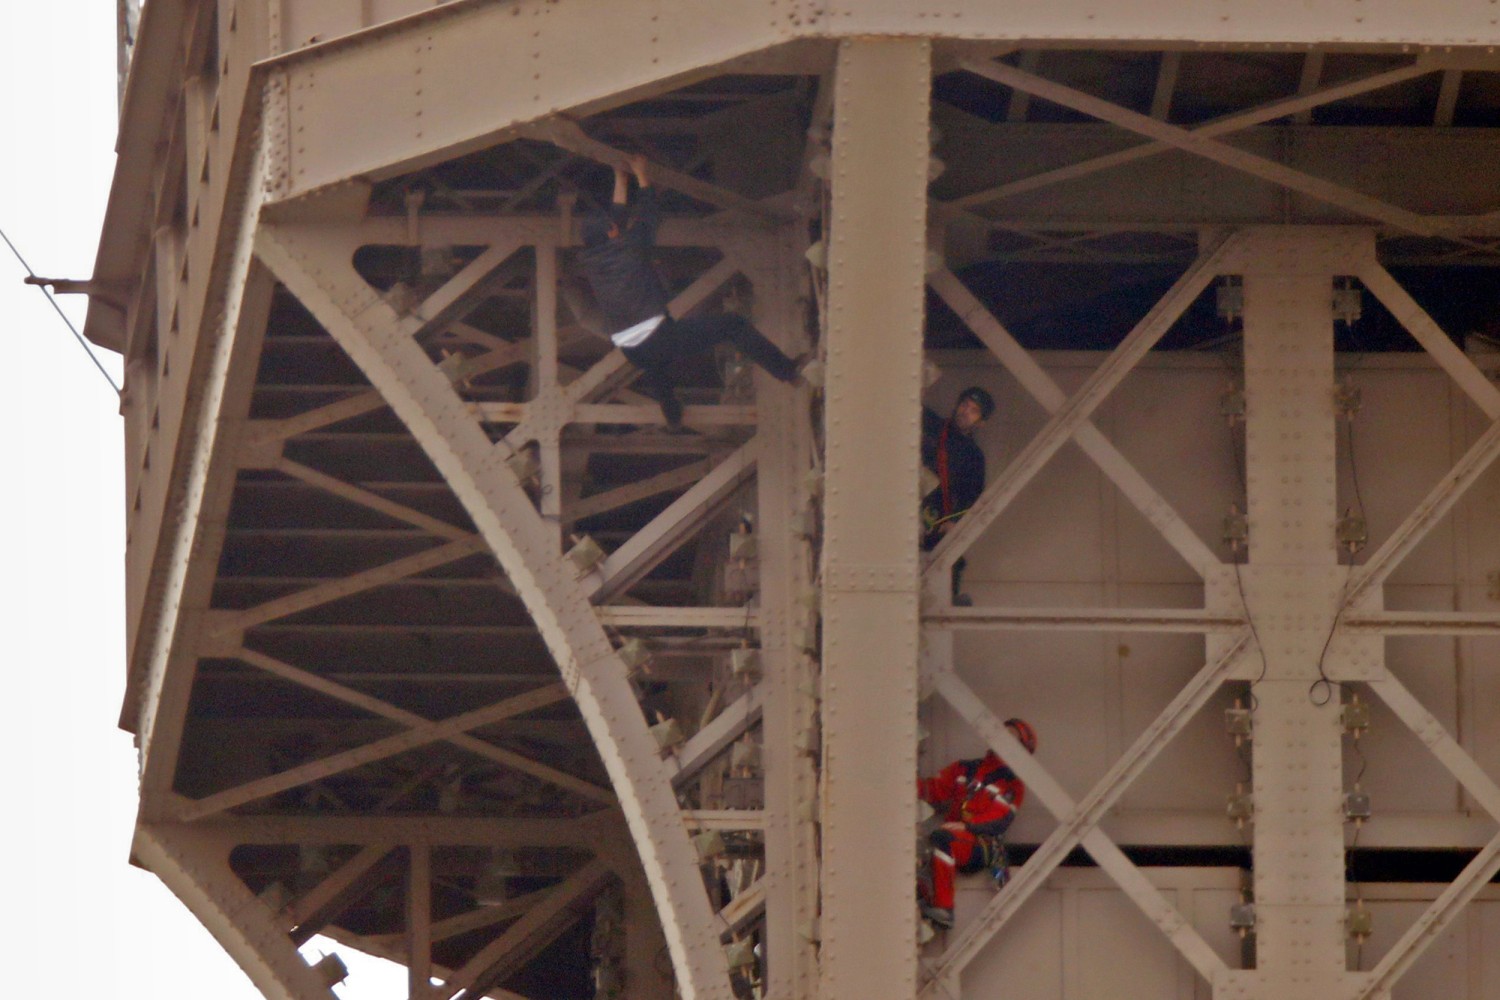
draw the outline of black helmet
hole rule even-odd
[[[982,387],[976,386],[971,386],[962,391],[955,402],[955,409],[966,400],[972,400],[980,408],[982,419],[986,420],[992,415],[996,408],[996,403],[992,395]]]

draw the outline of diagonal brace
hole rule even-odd
[[[212,630],[217,634],[248,628],[342,599],[486,551],[486,542],[477,536],[469,535],[462,539],[448,542],[349,576],[322,583],[241,611],[220,612],[213,616],[216,623]]]
[[[533,906],[505,931],[476,953],[440,987],[435,988],[434,997],[443,1000],[462,993],[467,998],[481,982],[495,982],[504,976],[495,974],[498,967],[514,968],[509,958],[515,953],[527,948],[537,937],[546,935],[567,910],[599,888],[613,874],[606,862],[596,858],[549,891],[545,899]]]
[[[722,502],[753,474],[759,449],[753,437],[691,487],[617,549],[601,564],[599,581],[592,595],[595,602],[605,602],[629,588],[704,524]]]
[[[1496,421],[1475,442],[1448,473],[1444,475],[1428,494],[1368,560],[1343,603],[1344,608],[1355,607],[1363,597],[1381,584],[1425,537],[1431,529],[1483,475],[1500,455],[1500,421]]]
[[[1226,255],[1239,241],[1235,235],[1221,237],[1208,247],[1069,400],[1054,411],[1051,419],[1017,458],[986,489],[970,511],[939,544],[923,577],[924,590],[935,592],[946,586],[951,567],[1069,439],[1219,273]]]
[[[562,387],[562,400],[567,409],[589,401],[604,392],[629,382],[636,373],[621,351],[616,348],[577,378]],[[684,316],[699,305],[739,271],[739,266],[726,256],[703,273],[669,302],[668,313],[675,317]],[[514,451],[537,437],[538,422],[525,418],[503,438],[507,446]]]
[[[712,722],[702,728],[678,750],[675,758],[678,770],[671,778],[674,787],[680,788],[689,782],[715,757],[758,722],[762,714],[763,696],[761,688],[757,686],[750,689],[722,709]]]
[[[1005,758],[1060,823],[1009,885],[945,952],[931,973],[935,982],[959,973],[1045,881],[1077,843],[1081,843],[1210,982],[1223,964],[1097,826],[1105,814],[1172,739],[1215,693],[1249,643],[1249,634],[1245,634],[1223,655],[1203,667],[1079,804],[1026,753],[976,694],[951,670],[939,670],[933,680],[938,691],[992,747],[1003,748]]]
[[[371,891],[391,872],[381,864],[393,850],[392,844],[373,844],[365,847],[286,909],[285,915],[294,928],[291,934],[292,940],[299,946],[311,939],[349,907]]]
[[[1495,836],[1485,846],[1391,948],[1354,995],[1354,1000],[1376,1000],[1395,984],[1500,870],[1500,835]],[[1475,798],[1493,818],[1500,819],[1500,789],[1432,714],[1386,668],[1379,679],[1369,685]]]
[[[1500,391],[1373,256],[1365,262],[1357,274],[1362,283],[1392,314],[1479,407],[1491,421],[1500,419]]]
[[[422,726],[326,757],[189,802],[182,806],[176,820],[191,822],[313,781],[322,779],[548,705],[569,698],[566,687],[559,683],[545,686],[485,707]]]
[[[1205,140],[1243,130],[1284,117],[1298,114],[1319,106],[1398,84],[1432,72],[1439,67],[1430,62],[1419,60],[1409,65],[1271,102],[1254,108],[1224,116],[1186,130],[1193,137]],[[1177,148],[1166,141],[1152,141],[1077,163],[1050,170],[955,199],[949,205],[967,209],[1150,157]]]
[[[253,650],[242,648],[233,654],[244,662],[310,689],[408,727],[417,728],[428,724],[430,720],[363,693]],[[610,791],[550,766],[498,746],[464,732],[452,736],[447,742],[508,768],[522,772],[589,799],[610,805],[616,800]]]
[[[1200,577],[1221,562],[1173,508],[1090,421],[1082,421],[1074,432],[1074,440]],[[928,275],[928,283],[1048,413],[1056,413],[1067,401],[1064,393],[996,318],[951,271],[943,269]]]
[[[1387,223],[1403,231],[1420,235],[1436,235],[1439,224],[1416,213],[1240,149],[1199,136],[1190,131],[1141,114],[1089,94],[1000,63],[964,61],[963,69],[1129,130],[1357,214]]]

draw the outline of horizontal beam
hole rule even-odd
[[[631,605],[599,606],[595,611],[601,624],[616,628],[701,628],[735,630],[747,630],[759,628],[759,610],[752,607],[678,607]]]
[[[573,406],[563,423],[666,425],[666,419],[656,404],[620,404],[592,403]],[[682,425],[689,427],[754,426],[757,421],[754,405],[690,405],[683,408]],[[531,408],[529,403],[486,402],[470,404],[471,411],[484,423],[519,423],[525,420]]]
[[[1300,47],[1333,41],[1342,46],[1454,46],[1478,52],[1473,68],[1493,67],[1483,49],[1500,43],[1500,31],[1481,5],[1450,0],[1432,6],[1382,5],[1353,18],[1339,6],[1304,8],[1291,18],[1278,0],[1243,0],[1227,13],[1209,5],[1102,8],[1085,0],[1068,0],[1040,6],[1019,1],[959,0],[944,5],[947,18],[933,19],[919,4],[852,5],[839,10],[783,10],[772,0],[743,0],[731,5],[686,5],[667,19],[642,18],[629,5],[602,5],[584,0],[521,0],[508,4],[450,4],[341,39],[301,49],[256,66],[251,102],[272,79],[298,98],[285,103],[287,148],[278,151],[286,169],[275,196],[285,201],[354,179],[378,180],[516,138],[524,124],[554,119],[562,111],[574,119],[724,72],[735,59],[775,60],[777,45],[789,52],[788,72],[806,72],[806,57],[789,43],[805,39],[906,35],[973,40],[1064,41],[1085,47],[1270,46]],[[336,119],[339,130],[320,127]],[[476,77],[488,82],[476,92]]]
[[[156,824],[157,828],[169,831],[177,827],[206,833],[231,844],[291,844],[328,845],[393,843],[432,846],[534,847],[589,847],[603,837],[623,836],[623,822],[614,810],[604,810],[574,819],[543,819],[436,816],[236,816],[202,820],[186,824]]]
[[[1477,635],[1500,634],[1500,614],[1476,612],[1382,611],[1370,613],[1349,614],[1341,619],[1341,628],[1353,632],[1374,632],[1387,635]],[[1472,665],[1482,666],[1481,662]]]
[[[740,831],[761,830],[765,828],[765,813],[759,810],[683,810],[682,815],[684,822],[690,829],[701,830]]]
[[[723,209],[740,212],[757,222],[788,221],[793,217],[786,210],[765,204],[654,162],[651,166],[651,178],[654,185],[676,191],[698,201]],[[586,134],[576,121],[561,117],[552,117],[522,128],[520,133],[528,138],[546,141],[570,152],[613,166],[624,163],[624,153]]]
[[[1242,629],[1247,621],[1241,616],[1218,614],[1198,609],[956,607],[941,607],[922,616],[924,626],[935,628],[973,630],[1038,630],[1184,633],[1227,633]]]
[[[262,65],[261,79],[277,76],[298,99],[285,104],[286,135],[298,137],[280,152],[288,167],[277,195],[283,201],[355,178],[377,180],[520,137],[518,126],[545,119],[560,111],[600,110],[636,99],[648,92],[703,78],[711,67],[793,38],[792,23],[774,15],[771,0],[750,0],[720,9],[684,7],[667,20],[641,16],[631,5],[519,0],[506,5],[464,4],[406,19],[381,31],[364,32],[356,39],[313,46]],[[338,120],[338,130],[323,126]]]

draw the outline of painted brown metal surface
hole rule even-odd
[[[142,748],[142,816],[135,856],[176,890],[270,997],[327,997],[294,946],[314,933],[409,964],[413,996],[960,996],[1350,998],[1493,995],[1500,727],[1493,634],[1500,626],[1497,394],[1483,269],[1495,267],[1496,25],[1486,5],[1158,3],[1109,11],[1092,4],[540,2],[215,3],[147,4],[122,114],[121,159],[101,250],[89,336],[126,351],[130,687],[122,718]],[[640,150],[667,208],[654,253],[676,316],[740,312],[789,352],[820,361],[826,383],[783,386],[728,355],[682,365],[686,431],[670,430],[591,304],[579,259],[580,221],[607,200],[608,167]],[[965,880],[955,930],[919,944],[912,880],[915,772],[990,744],[1014,761],[1032,796],[1010,836],[1026,859],[1004,891]],[[978,437],[991,465],[986,493],[924,564],[915,544],[924,360],[942,367],[924,399],[941,411],[967,383],[994,390],[1002,409]],[[1435,852],[1452,864],[1449,881],[1397,882],[1369,848]],[[1039,724],[1043,748],[1027,757],[999,722],[1014,713]],[[1252,956],[1226,918],[1250,894],[1256,904]],[[1375,791],[1369,827],[1346,823],[1346,791]],[[949,568],[963,556],[973,608],[949,601]],[[1237,783],[1254,792],[1243,831],[1223,814]],[[1357,694],[1372,709],[1367,737],[1339,712]],[[1248,713],[1249,744],[1225,735],[1222,709]],[[1344,922],[1350,904],[1376,913],[1369,938]],[[1080,846],[1098,873],[1062,864]]]

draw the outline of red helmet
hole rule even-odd
[[[1013,717],[1005,721],[1005,725],[1029,753],[1034,754],[1037,748],[1038,740],[1035,729],[1028,723],[1022,719]]]

